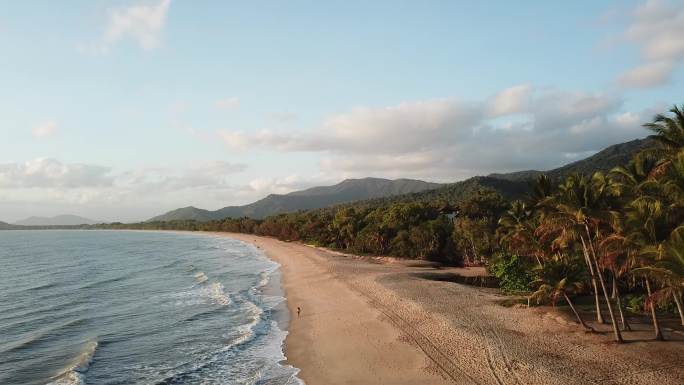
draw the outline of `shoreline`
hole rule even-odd
[[[286,358],[282,364],[292,365],[301,371],[296,375],[308,385],[371,384],[593,384],[597,383],[666,385],[684,383],[684,337],[672,334],[666,343],[653,342],[649,325],[642,325],[643,330],[634,333],[639,340],[620,346],[610,343],[610,331],[601,325],[597,334],[586,334],[568,317],[550,308],[521,309],[504,307],[498,304],[504,297],[495,291],[449,282],[442,278],[453,274],[479,274],[470,268],[440,268],[410,263],[384,263],[257,235],[211,232],[254,245],[280,265],[282,288],[290,315],[288,332],[283,348]],[[302,308],[301,317],[296,316],[297,306]]]
[[[273,239],[243,234],[223,233],[210,233],[226,236],[255,246],[271,259],[280,264],[282,289],[285,296],[289,317],[287,333],[283,348],[286,358],[282,365],[291,365],[301,371],[296,375],[308,385],[323,384],[381,383],[398,384],[415,384],[419,383],[448,384],[439,374],[427,371],[428,363],[420,349],[401,340],[401,331],[385,320],[382,312],[371,306],[358,294],[328,273],[317,258],[316,249],[297,244],[290,244]],[[287,246],[295,246],[301,259],[293,263],[291,250],[283,250]],[[297,316],[297,306],[302,308],[301,316]]]

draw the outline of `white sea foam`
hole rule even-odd
[[[214,282],[209,286],[208,291],[208,295],[216,304],[223,305],[227,305],[231,303],[230,297],[226,294],[224,290],[224,286],[219,282]]]
[[[207,275],[203,272],[200,271],[194,275],[195,278],[197,283],[203,283],[207,281],[208,279]]]
[[[77,357],[75,357],[68,367],[52,381],[47,385],[80,385],[85,384],[85,374],[89,368],[95,354],[98,345],[97,341],[91,341],[86,343]]]
[[[176,306],[191,306],[205,304],[215,304],[223,306],[231,304],[231,299],[229,293],[227,293],[222,283],[218,282],[214,282],[208,283],[209,279],[201,272],[201,281],[186,290],[175,293],[160,295],[159,299],[172,298],[176,301],[167,305]]]

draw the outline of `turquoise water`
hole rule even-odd
[[[283,301],[277,281],[277,265],[252,246],[225,237],[187,233],[106,231],[0,231],[0,384],[298,384],[297,369],[278,363],[283,359],[282,344],[286,334],[276,322]]]

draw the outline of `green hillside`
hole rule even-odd
[[[316,187],[283,195],[277,194],[272,194],[256,202],[242,206],[230,206],[215,211],[211,211],[192,207],[181,208],[150,219],[149,222],[156,221],[188,220],[205,221],[240,217],[263,218],[272,215],[310,209],[320,208],[343,203],[416,192],[437,188],[439,184],[426,182],[418,180],[404,179],[391,180],[378,178],[364,178],[362,179],[347,179],[335,185]]]

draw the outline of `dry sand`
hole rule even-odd
[[[571,384],[684,384],[684,334],[668,330],[669,342],[653,342],[647,325],[637,325],[645,331],[626,334],[630,343],[619,345],[611,343],[611,334],[606,326],[595,326],[604,332],[597,334],[584,333],[570,318],[549,308],[506,308],[497,303],[504,298],[495,291],[439,280],[453,273],[472,275],[482,272],[475,269],[438,269],[418,264],[387,263],[388,259],[356,258],[295,243],[287,243],[269,238],[240,234],[227,235],[257,245],[270,257],[282,265],[283,285],[292,317],[286,342],[286,353],[289,363],[301,369],[300,377],[309,385],[360,384]],[[302,308],[301,317],[296,316],[297,306]]]

